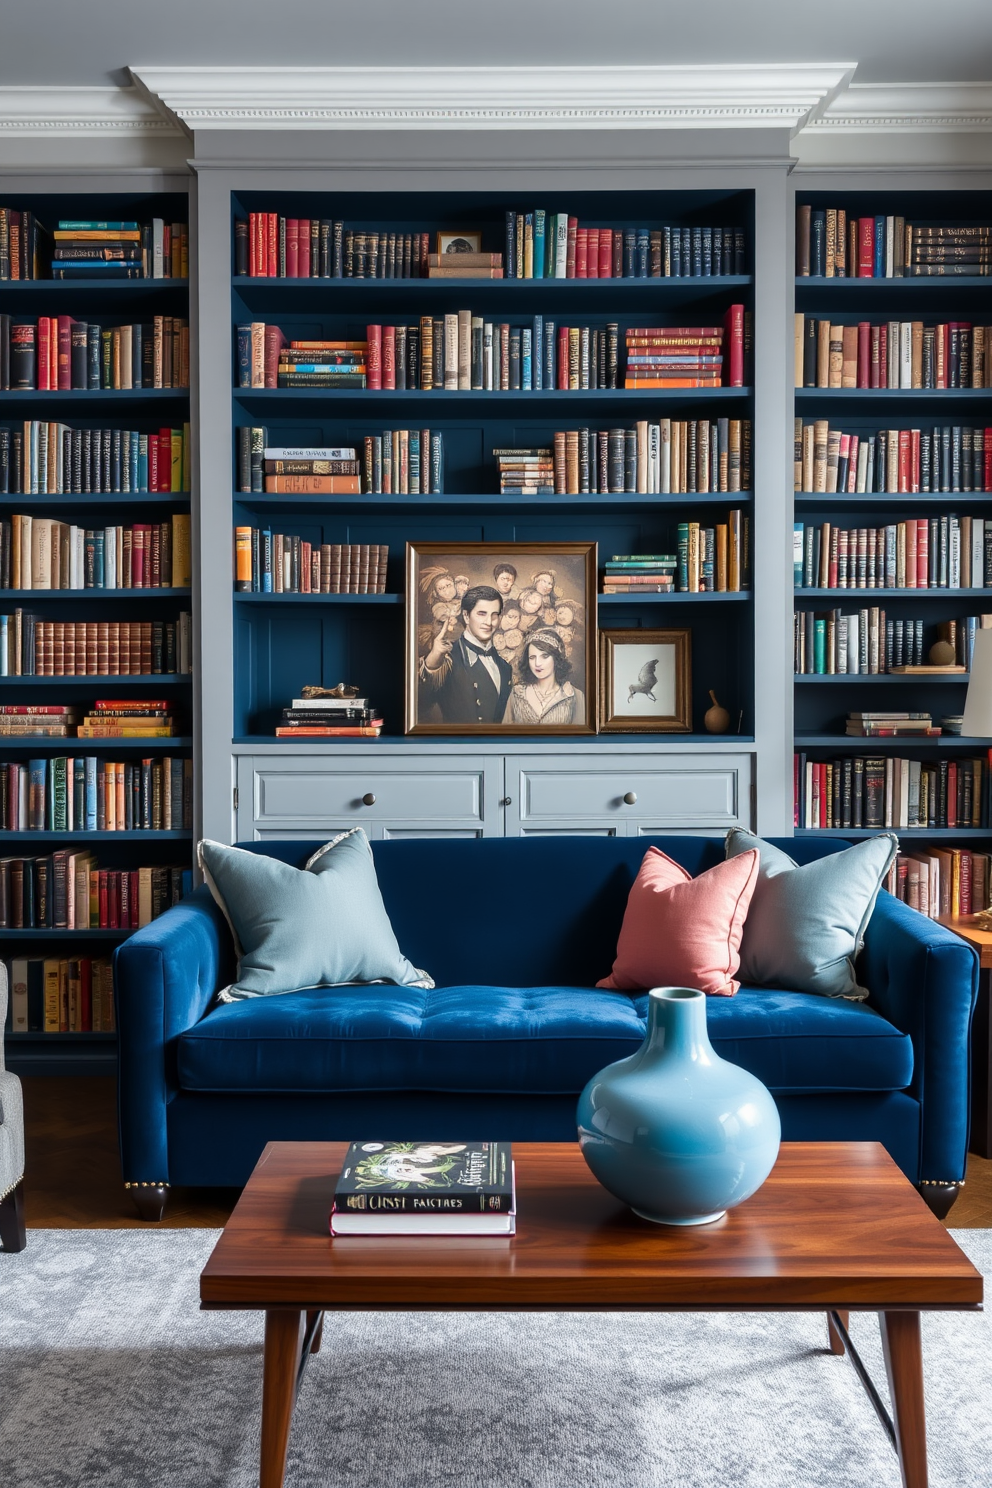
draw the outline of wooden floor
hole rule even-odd
[[[26,1111],[26,1209],[29,1228],[109,1228],[140,1227],[142,1223],[123,1187],[119,1168],[114,1078],[56,1078],[28,1077],[23,1080]],[[163,1225],[170,1227],[222,1227],[237,1197],[237,1190],[176,1189],[172,1190]],[[953,1228],[992,1228],[992,1161],[972,1156],[969,1160],[967,1183],[946,1221]]]

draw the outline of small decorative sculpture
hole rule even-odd
[[[644,694],[649,701],[656,701],[654,694],[654,688],[657,683],[656,669],[658,664],[658,659],[656,658],[647,662],[640,668],[637,682],[629,685],[628,705],[637,694]]]
[[[724,733],[729,729],[730,717],[728,710],[720,706],[714,691],[710,689],[709,696],[712,701],[712,705],[704,715],[704,725],[707,731],[713,733]]]
[[[956,653],[954,645],[949,641],[941,639],[935,642],[931,647],[929,653],[930,663],[937,666],[947,666],[954,665],[956,661]]]
[[[302,697],[307,699],[320,698],[349,698],[358,696],[360,691],[358,687],[351,684],[339,683],[333,688],[327,688],[322,686],[309,684],[304,686],[301,691]]]

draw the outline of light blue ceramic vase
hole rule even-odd
[[[590,1080],[579,1099],[577,1116],[582,1153],[598,1182],[648,1220],[671,1225],[710,1224],[752,1195],[768,1177],[777,1157],[781,1135],[780,1117],[771,1095],[755,1076],[717,1056],[707,1036],[706,995],[695,989],[668,987],[650,991],[647,1034],[638,1052],[607,1067]]]

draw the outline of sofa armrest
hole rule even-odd
[[[201,1019],[218,990],[232,980],[233,949],[230,931],[206,888],[202,887],[124,942],[114,954],[114,982],[119,1045],[118,1109],[123,1175],[126,1182],[160,1184],[169,1182],[166,1110],[176,1091],[176,1042],[180,1034]]]
[[[964,1178],[970,1122],[970,1028],[978,990],[979,958],[974,949],[951,931],[906,906],[884,890],[879,895],[866,933],[864,950],[859,961],[859,980],[870,990],[870,1005],[913,1040],[915,1074],[909,1091],[921,1104],[920,1181],[957,1182]]]

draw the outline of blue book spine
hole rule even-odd
[[[416,429],[410,429],[408,437],[408,474],[409,490],[411,494],[418,494],[420,490],[420,443],[421,439],[420,430]]]
[[[139,484],[140,442],[140,434],[136,431],[131,431],[130,442],[130,488],[133,492],[138,490]]]
[[[682,264],[681,277],[692,277],[692,245],[691,238],[692,230],[688,227],[683,227],[681,231],[681,258]]]
[[[504,275],[506,279],[516,278],[516,211],[508,210],[505,215],[505,244]]]
[[[140,434],[138,444],[138,459],[137,490],[146,493],[148,489],[148,434]]]
[[[238,387],[251,387],[251,324],[238,324],[237,329],[237,353]]]
[[[874,242],[873,277],[880,278],[885,276],[886,221],[884,216],[876,216],[874,220]]]
[[[678,227],[670,229],[669,252],[670,250],[671,277],[680,278],[682,274],[681,244],[682,238],[681,231]]]
[[[545,277],[546,237],[546,213],[544,209],[535,209],[534,213],[533,270],[533,275],[536,279]]]
[[[703,260],[702,231],[701,226],[693,226],[692,231],[691,249],[692,247],[691,272],[693,277],[701,277],[703,273]]]
[[[47,787],[47,759],[31,759],[29,763],[29,817],[27,825],[31,829],[45,830],[47,820],[46,806],[48,794]]]
[[[650,274],[650,233],[648,228],[637,228],[636,243],[636,278],[648,278]]]
[[[542,390],[544,383],[543,319],[539,316],[534,316],[532,334],[532,387],[536,390]]]
[[[101,589],[105,587],[105,529],[96,529],[94,533],[93,556],[93,587]]]
[[[543,381],[545,389],[554,389],[556,385],[556,351],[555,322],[547,319],[544,324],[544,372]]]
[[[92,831],[97,830],[97,760],[95,756],[86,756],[84,761],[85,767],[85,830]]]
[[[262,592],[268,593],[273,591],[272,559],[273,555],[273,535],[271,529],[265,529],[263,533],[262,566]]]
[[[75,757],[72,762],[73,767],[72,790],[72,806],[71,829],[75,831],[85,830],[85,761],[83,757]]]
[[[532,390],[532,331],[526,327],[521,330],[521,389],[526,390]]]
[[[431,494],[443,494],[444,486],[443,440],[440,432],[431,432],[430,465],[430,484]]]
[[[137,231],[139,227],[138,221],[124,220],[58,220],[58,230],[71,232],[92,231],[118,232],[123,231]]]

